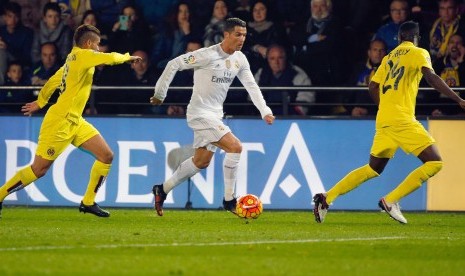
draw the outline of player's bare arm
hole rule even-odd
[[[369,92],[370,96],[376,105],[379,105],[380,98],[379,95],[379,83],[372,81],[369,84]]]
[[[434,88],[439,92],[444,95],[445,95],[459,104],[462,108],[463,109],[465,109],[465,101],[446,84],[443,79],[438,76],[432,69],[424,67],[422,67],[422,72],[425,79],[428,83],[428,84]]]
[[[273,124],[274,120],[275,120],[275,116],[271,115],[273,114],[269,114],[267,115],[263,118],[265,122],[269,125]]]
[[[35,102],[26,103],[23,107],[22,105],[21,111],[25,116],[29,116],[41,109],[37,102],[38,101],[33,101]]]

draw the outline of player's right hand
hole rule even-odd
[[[141,61],[142,59],[141,57],[137,56],[130,56],[129,64],[130,63],[137,63]]]
[[[150,99],[150,103],[153,105],[161,105],[163,101],[159,99],[154,97],[153,95]]]
[[[459,103],[460,107],[465,110],[465,100],[462,99]]]
[[[21,111],[25,116],[29,116],[36,112],[37,111],[41,109],[36,101],[28,103],[26,103],[23,107],[22,105]]]

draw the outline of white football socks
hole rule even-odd
[[[238,166],[240,159],[241,153],[226,153],[225,156],[223,163],[224,185],[224,197],[226,201],[231,201],[234,197],[235,185],[237,177],[237,172]]]
[[[201,170],[195,166],[193,162],[193,158],[188,158],[188,159],[181,163],[170,178],[164,182],[163,187],[163,191],[164,189],[165,193],[169,193],[173,188],[187,180],[189,178],[193,176]]]

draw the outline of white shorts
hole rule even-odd
[[[213,118],[201,118],[197,117],[191,119],[187,121],[189,127],[194,131],[194,135],[193,148],[206,147],[208,151],[216,152],[217,147],[211,144],[212,143],[217,142],[225,135],[231,131],[229,127],[224,124],[221,119]]]

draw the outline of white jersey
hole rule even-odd
[[[177,71],[189,69],[194,69],[194,81],[192,97],[187,108],[187,114],[188,119],[196,117],[206,117],[213,116],[219,118],[223,118],[223,104],[226,98],[228,90],[236,75],[248,92],[253,103],[259,110],[262,118],[272,113],[271,109],[267,106],[262,94],[250,70],[250,66],[244,54],[240,51],[236,51],[230,55],[224,52],[219,43],[212,46],[181,55],[178,57],[169,61],[162,74],[158,80],[155,87],[154,97],[164,101],[169,86]]]

